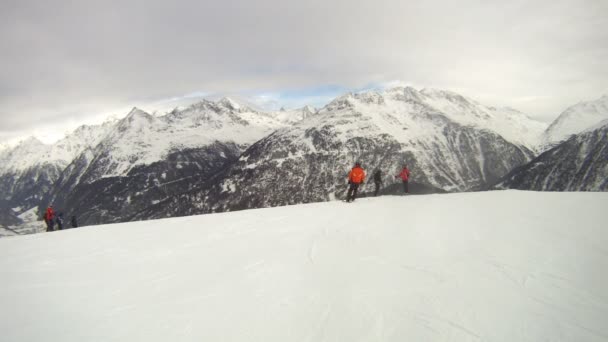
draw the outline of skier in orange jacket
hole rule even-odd
[[[359,162],[356,162],[354,167],[350,171],[348,176],[349,182],[349,189],[347,195],[346,202],[355,201],[356,197],[358,191],[359,185],[364,183],[365,177],[365,173]]]

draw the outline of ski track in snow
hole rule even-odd
[[[608,257],[605,207],[608,202],[607,193],[541,193],[518,191],[489,192],[398,197],[361,198],[353,203],[331,202],[89,227],[50,233],[0,239],[0,329],[3,341],[107,341],[448,341],[608,341]]]

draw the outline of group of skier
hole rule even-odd
[[[348,174],[348,182],[349,186],[347,195],[346,202],[350,202],[355,200],[360,186],[364,183],[366,175],[364,170],[361,166],[361,162],[356,162],[355,165]],[[64,229],[64,225],[63,212],[56,213],[54,210],[52,205],[47,207],[43,217],[47,227],[47,231],[55,231],[55,224],[58,230]],[[404,193],[409,193],[409,188],[408,184],[410,175],[410,171],[405,163],[400,173],[394,177],[402,179]],[[373,174],[373,179],[375,186],[374,196],[377,196],[383,183],[381,170],[377,169]],[[71,216],[70,224],[72,228],[78,227],[76,216]]]
[[[56,213],[51,204],[46,210],[43,216],[47,229],[47,232],[54,231],[55,229],[55,225],[57,226],[57,230],[64,230],[64,221],[62,212]],[[78,226],[76,216],[72,216],[70,222],[72,228],[77,228]]]
[[[349,186],[347,195],[346,202],[350,202],[356,199],[359,186],[364,183],[366,174],[360,162],[356,162],[355,165],[348,174],[348,182]],[[405,163],[400,173],[394,177],[402,179],[404,193],[409,193],[409,183],[410,171]],[[375,186],[374,196],[377,196],[380,189],[383,183],[382,178],[382,171],[378,168],[373,175],[373,179]]]

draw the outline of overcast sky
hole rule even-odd
[[[151,1],[45,1],[1,0],[0,5],[0,142],[33,132],[40,135],[72,129],[75,125],[99,120],[110,113],[122,114],[134,105],[164,104],[184,96],[190,99],[211,94],[236,94],[261,104],[294,106],[307,102],[318,105],[343,91],[364,89],[397,82],[414,86],[451,89],[489,105],[514,107],[544,121],[550,121],[568,106],[583,100],[592,100],[608,92],[608,0],[489,1],[485,0],[435,1],[377,0],[358,5],[356,1],[316,0],[299,1],[277,0],[233,1],[229,0]]]

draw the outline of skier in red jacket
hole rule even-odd
[[[403,183],[404,193],[409,193],[409,189],[408,182],[409,182],[410,170],[406,167],[408,166],[404,164],[403,168],[400,173],[399,175],[395,176],[395,178],[401,178]]]
[[[363,184],[365,177],[365,172],[358,161],[349,173],[348,177],[349,181],[349,189],[347,195],[346,202],[354,201],[356,198],[357,192],[360,184]]]
[[[47,224],[47,231],[53,231],[54,229],[54,220],[55,214],[51,205],[47,208],[45,213],[44,216],[45,223]]]

